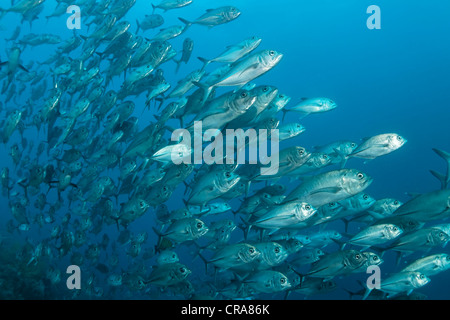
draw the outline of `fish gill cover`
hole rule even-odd
[[[290,1],[88,0],[13,0],[0,3],[1,157],[0,299],[347,299],[448,299],[450,255],[445,245],[450,239],[449,141],[448,120],[450,45],[446,39],[450,24],[446,17],[450,4],[443,2],[432,7],[417,1]]]

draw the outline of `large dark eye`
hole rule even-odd
[[[253,248],[250,248],[249,251],[252,255],[255,251]]]
[[[242,92],[240,96],[242,97],[240,98],[246,98],[247,97],[247,93],[246,92]]]
[[[355,257],[357,260],[361,259],[361,255],[360,254],[356,254]]]
[[[398,229],[398,228],[394,226],[393,229],[393,231],[397,231]]]
[[[351,143],[351,147],[354,148],[356,147],[356,144],[355,143]]]
[[[369,196],[366,194],[364,194],[363,197],[364,200],[368,200]]]
[[[311,208],[311,206],[310,205],[306,205],[305,208],[306,210],[310,210]]]
[[[397,139],[400,141],[402,141],[402,137],[401,136],[397,136]]]
[[[363,179],[364,177],[365,176],[361,173],[358,173],[357,176],[359,179]]]
[[[286,282],[285,278],[281,278],[280,281],[281,284],[284,284]]]
[[[394,202],[394,205],[398,205],[399,203],[396,199]]]
[[[226,174],[225,174],[227,178],[230,178],[231,177],[231,173],[230,172],[226,172]]]
[[[203,225],[200,221],[198,224],[197,222],[197,228],[200,229],[201,229]]]
[[[275,51],[271,50],[270,52],[269,50],[269,55],[272,56],[276,55],[275,54]]]
[[[375,255],[373,258],[373,261],[377,261],[378,259],[377,255],[376,257]]]
[[[275,253],[279,253],[280,252],[280,248],[279,247],[275,247],[274,251]]]
[[[187,270],[183,267],[179,269],[180,273],[184,274],[186,271]]]
[[[263,87],[263,90],[261,91],[266,92],[270,89],[267,87]]]
[[[330,204],[329,202],[329,207],[333,207],[336,206],[336,203],[332,202]]]

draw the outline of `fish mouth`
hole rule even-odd
[[[275,65],[279,63],[283,57],[284,55],[282,53],[278,53],[273,59],[272,61],[273,65]]]

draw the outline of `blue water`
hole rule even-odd
[[[225,47],[255,35],[263,38],[259,49],[274,49],[284,54],[283,59],[274,69],[253,82],[258,85],[265,84],[276,86],[280,92],[292,97],[291,106],[304,97],[326,97],[335,101],[339,107],[327,113],[311,115],[301,120],[307,131],[301,135],[282,143],[281,148],[297,145],[310,149],[314,146],[340,140],[351,140],[359,143],[362,138],[384,133],[396,132],[409,140],[403,147],[388,155],[369,161],[350,159],[345,167],[360,169],[375,179],[366,192],[376,199],[391,197],[406,202],[409,198],[408,193],[426,193],[440,188],[439,182],[429,173],[430,169],[445,172],[445,162],[433,152],[432,147],[450,151],[448,127],[450,92],[450,44],[448,40],[450,3],[443,1],[375,1],[349,0],[345,1],[237,0],[218,1],[195,0],[190,6],[162,13],[167,27],[179,23],[178,17],[193,19],[203,14],[206,9],[227,5],[237,6],[243,13],[235,21],[209,29],[195,24],[185,33],[169,42],[180,52],[183,40],[188,36],[195,41],[193,54],[188,64],[182,64],[179,73],[175,75],[175,64],[169,61],[161,66],[167,81],[173,85],[183,76],[203,66],[196,56],[212,58],[222,52]],[[47,0],[38,20],[21,24],[21,14],[8,12],[0,21],[0,61],[6,61],[11,43],[6,42],[18,24],[22,26],[19,39],[28,33],[47,33],[59,35],[64,41],[74,33],[66,28],[67,14],[46,21],[45,16],[52,13],[56,5],[55,1]],[[46,225],[41,229],[34,223],[29,231],[15,231],[10,235],[6,230],[6,224],[12,217],[7,198],[1,197],[0,232],[9,236],[3,242],[2,250],[20,247],[27,241],[35,245],[47,237],[53,225]],[[90,298],[122,299],[137,298],[182,299],[183,296],[160,295],[131,291],[124,286],[112,291],[106,282],[107,274],[100,273],[87,261],[82,268],[83,281],[95,273],[95,286],[104,289],[104,296]],[[48,259],[48,264],[62,271],[62,281],[49,290],[48,298],[65,299],[79,296],[65,287],[65,268],[70,264],[68,255],[62,258],[56,255]],[[363,289],[357,281],[365,281],[367,274],[358,274],[336,279],[339,288],[329,294],[311,297],[319,299],[348,299],[350,295],[344,289],[355,291]],[[417,291],[424,294],[430,299],[449,299],[448,286],[450,275],[449,271],[431,277],[431,282]],[[192,247],[175,248],[183,263],[193,271],[189,279],[194,286],[201,287],[205,271],[203,262],[199,259],[192,261]],[[21,59],[24,65],[34,62],[33,70],[55,52],[57,45],[43,45],[24,49]],[[153,207],[144,216],[128,227],[134,233],[148,231],[149,237],[143,248],[153,248],[158,238],[150,227],[156,226]],[[30,101],[30,87],[19,93],[7,104],[2,96],[3,108],[9,110],[31,104],[33,111],[40,110],[51,86],[39,101]],[[123,19],[131,23],[130,32],[136,32],[136,21],[152,11],[149,1],[137,0],[134,6]],[[13,181],[20,178],[8,154],[11,144],[21,141],[17,129],[8,144],[0,146],[1,167],[9,167]],[[144,260],[140,257],[133,259],[125,255],[125,248],[119,246],[121,263],[112,271],[129,270],[134,262],[142,261],[149,273],[155,259]],[[156,109],[142,113],[145,101],[145,93],[133,99],[136,105],[134,116],[138,116],[141,129],[154,119],[152,115]],[[368,7],[374,4],[381,8],[381,30],[369,30],[366,25]],[[27,122],[24,136],[36,146],[46,139],[43,129],[39,132]],[[388,252],[381,267],[383,277],[401,269],[395,263],[395,256]],[[171,210],[183,206],[184,186],[180,185],[166,203]],[[88,244],[100,242],[103,233],[109,234],[113,243],[118,234],[116,226],[106,226],[99,235],[88,234]],[[81,11],[82,27],[77,34],[88,35],[93,29],[88,30],[84,22],[90,19]],[[58,220],[69,210],[67,199],[57,213]],[[123,76],[112,79],[112,88],[119,89]],[[28,208],[29,218],[37,214],[32,199]],[[328,227],[343,232],[344,224],[339,221]],[[236,228],[232,241],[242,240],[242,231]],[[57,194],[50,190],[48,202],[58,202]],[[447,247],[434,249],[430,253],[450,253]],[[284,294],[262,295],[270,299],[282,299]],[[138,33],[151,39],[156,30]],[[289,299],[304,299],[302,295],[293,292]],[[51,73],[44,65],[41,69],[48,72],[47,82],[52,83]],[[229,202],[235,209],[240,203],[237,198]],[[69,55],[76,59],[80,54],[80,48]],[[9,8],[9,1],[3,0],[1,7]],[[87,245],[74,251],[86,253]],[[204,222],[214,221],[216,217],[207,217]],[[298,121],[292,113],[287,120]],[[106,259],[106,252],[101,252],[101,260]],[[337,250],[337,246],[330,246],[329,252]],[[411,256],[418,259],[424,252]],[[220,217],[233,217],[229,212]],[[171,120],[175,128],[179,121]],[[13,190],[23,191],[16,185]],[[355,224],[349,232],[357,230]],[[5,119],[5,110],[0,116]],[[106,64],[100,68],[103,73]]]

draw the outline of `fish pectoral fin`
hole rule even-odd
[[[255,63],[251,65],[246,68],[240,72],[239,76],[240,76],[245,72],[253,69],[257,69],[259,65],[258,63]]]
[[[322,193],[335,193],[335,194],[341,191],[343,189],[339,187],[325,187],[327,188],[323,188],[313,191],[315,192],[309,193],[312,195]]]

